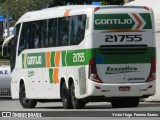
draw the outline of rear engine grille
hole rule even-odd
[[[99,49],[102,55],[103,54],[142,54],[146,53],[148,46],[146,45],[101,45]]]

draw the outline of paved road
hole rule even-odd
[[[111,104],[107,102],[96,102],[98,103],[93,102],[95,103],[90,103],[86,104],[86,106],[82,109],[76,110],[77,111],[160,111],[160,102],[141,102],[139,106],[138,107],[128,108],[112,108]],[[22,108],[18,100],[0,100],[0,111],[69,111],[67,110],[64,110],[61,102],[57,102],[43,103],[38,103],[36,107],[37,108],[31,109],[26,109]],[[69,110],[70,111],[76,111],[74,110]]]
[[[106,102],[92,103],[88,103],[85,107],[84,109],[76,110],[64,110],[62,106],[62,103],[58,102],[44,103],[38,103],[35,109],[26,109],[22,108],[18,100],[0,100],[0,111],[25,112],[27,111],[32,112],[39,112],[44,111],[46,115],[47,114],[54,116],[54,119],[61,120],[67,120],[74,116],[74,118],[71,119],[75,120],[75,118],[76,116],[76,120],[81,120],[83,116],[84,117],[86,118],[82,120],[98,120],[96,119],[108,120],[112,119],[113,120],[127,119],[127,115],[134,115],[134,113],[139,114],[146,113],[144,114],[149,113],[155,115],[158,113],[159,117],[153,117],[152,120],[160,120],[160,103],[156,103],[142,102],[140,103],[139,107],[131,108],[112,108],[111,104]],[[114,113],[118,114],[123,114],[123,116],[121,117],[112,117]],[[145,118],[141,118],[141,120],[146,120],[151,119],[151,118],[143,116]],[[130,118],[130,120],[134,119],[132,120],[138,119],[136,116],[136,118],[134,117],[135,118]],[[105,118],[108,117],[108,116],[113,118],[107,119]],[[46,118],[46,120],[51,119],[53,120],[53,118]],[[124,114],[126,114],[125,118],[121,118],[124,117]],[[146,111],[148,112],[143,112]],[[38,119],[40,119],[39,117]],[[102,116],[104,117],[101,117]]]

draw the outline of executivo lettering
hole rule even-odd
[[[116,67],[117,68],[111,67],[107,67],[106,72],[104,73],[109,74],[113,74],[124,73],[133,72],[137,72],[137,67],[133,67],[127,66],[125,67],[118,68]]]

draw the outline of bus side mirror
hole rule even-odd
[[[2,56],[7,57],[8,56],[10,52],[9,49],[10,45],[9,45],[11,40],[14,38],[14,35],[12,35],[10,36],[4,40],[3,44],[2,45]]]

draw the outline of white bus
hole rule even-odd
[[[147,7],[108,6],[100,7],[83,5],[81,6],[68,6],[51,8],[33,12],[29,12],[23,15],[18,21],[15,26],[15,33],[13,38],[11,41],[11,91],[13,99],[20,99],[21,105],[25,108],[34,108],[38,102],[61,101],[65,109],[76,109],[83,108],[87,102],[110,101],[113,107],[135,107],[139,105],[139,99],[148,97],[155,94],[155,75],[156,71],[155,54],[155,27],[153,21],[153,13],[151,9]]]

